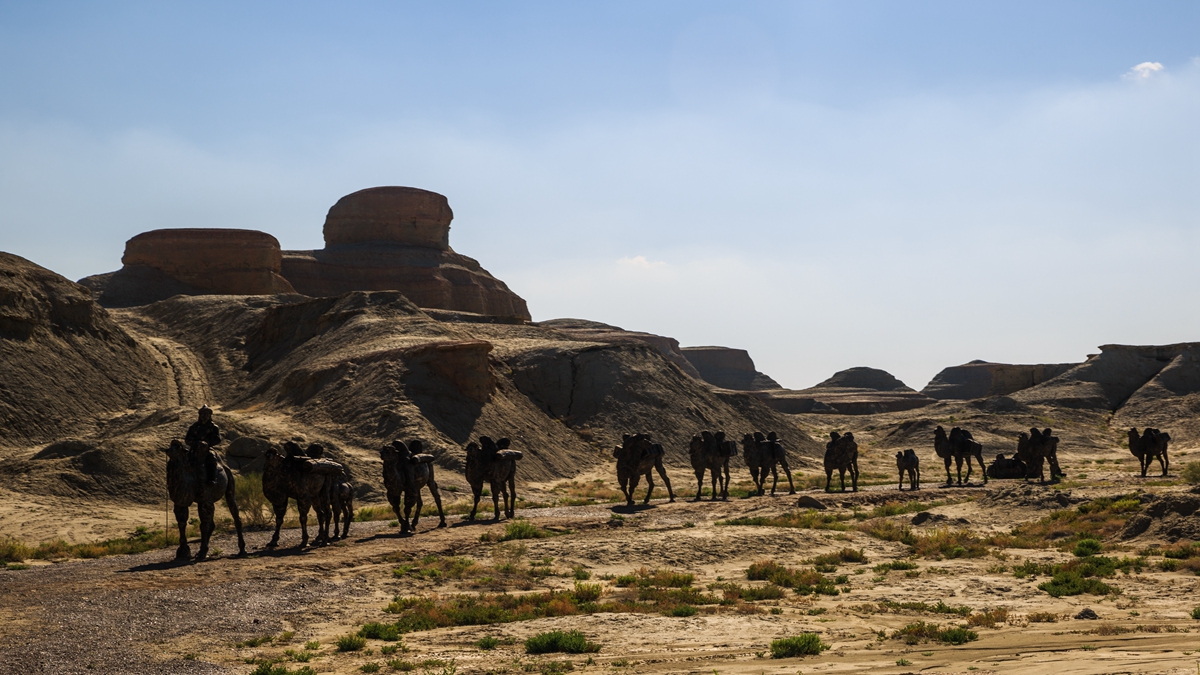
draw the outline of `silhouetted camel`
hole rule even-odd
[[[346,538],[353,518],[353,502],[354,486],[347,470],[343,465],[339,474],[329,476],[329,491],[330,507],[332,515],[332,530],[330,534],[331,539]],[[314,460],[324,460],[324,446],[315,443],[310,445],[305,451],[306,456]]]
[[[1139,459],[1140,468],[1142,477],[1146,477],[1150,464],[1156,457],[1159,461],[1163,476],[1167,476],[1169,467],[1168,447],[1170,439],[1170,435],[1153,428],[1146,428],[1140,437],[1136,428],[1131,428],[1128,433],[1129,447],[1132,454]]]
[[[651,471],[657,471],[667,488],[670,502],[674,502],[673,491],[662,462],[665,451],[661,445],[653,443],[649,434],[624,434],[622,445],[615,447],[613,455],[616,459],[616,470],[621,489],[627,500],[627,506],[634,506],[633,495],[642,475],[647,479],[648,488],[643,504],[649,503],[654,486]]]
[[[728,444],[723,431],[715,434],[705,429],[698,435],[693,436],[689,445],[689,457],[698,482],[696,494],[693,501],[701,501],[704,476],[706,471],[710,472],[712,487],[712,500],[716,501],[719,497],[724,500],[728,500],[729,470],[728,466],[730,457]],[[736,443],[732,449],[736,455]]]
[[[511,441],[507,438],[501,438],[495,441],[486,436],[481,436],[478,443],[470,442],[466,447],[466,478],[472,489],[474,501],[468,520],[475,519],[485,479],[489,484],[494,506],[494,520],[500,520],[500,501],[503,496],[505,514],[510,519],[515,516],[515,475],[516,461],[522,458],[523,454],[519,451],[508,449]]]
[[[852,480],[852,491],[857,491],[857,480],[859,473],[857,461],[858,447],[851,432],[847,432],[844,436],[835,431],[830,433],[831,440],[826,444],[826,451],[824,457],[824,466],[827,476],[826,492],[831,491],[831,477],[834,470],[839,471],[841,491],[845,492],[845,474],[849,470]]]
[[[1057,447],[1059,439],[1053,436],[1051,429],[1038,430],[1032,427],[1029,433],[1022,432],[1018,437],[1017,458],[1026,465],[1026,479],[1038,476],[1040,483],[1045,483],[1045,464],[1049,462],[1052,482],[1063,475],[1059,467],[1057,459]]]
[[[307,527],[309,507],[315,511],[318,522],[317,536],[313,540],[314,545],[328,543],[331,516],[330,493],[332,468],[316,464],[305,457],[298,444],[289,441],[284,444],[285,456],[272,445],[264,455],[264,469],[262,477],[263,494],[272,505],[276,523],[272,539],[266,544],[266,548],[273,548],[277,546],[289,499],[295,499],[302,532],[301,549],[309,544],[309,537]]]
[[[210,538],[215,527],[214,515],[215,503],[224,498],[235,525],[238,540],[239,554],[246,554],[241,521],[235,499],[234,478],[228,467],[218,457],[214,482],[207,481],[205,462],[208,448],[203,441],[197,443],[196,451],[190,451],[179,439],[174,439],[166,449],[161,450],[167,455],[167,483],[169,496],[174,505],[174,513],[179,531],[179,544],[175,560],[186,560],[191,556],[186,534],[190,505],[196,503],[200,523],[201,545],[195,559],[199,561],[206,559],[209,549]]]
[[[920,478],[919,458],[912,448],[896,453],[896,463],[899,474],[899,480],[898,489],[902,490],[905,473],[909,474],[910,490],[919,490]]]
[[[433,455],[423,454],[421,440],[411,440],[407,446],[399,440],[394,440],[391,445],[383,446],[380,452],[383,463],[383,476],[388,500],[401,525],[401,534],[415,533],[423,503],[420,489],[428,487],[437,507],[439,518],[438,528],[447,527],[437,484],[434,475]],[[404,504],[403,515],[400,508],[401,497]],[[410,526],[409,514],[413,513]]]
[[[975,441],[969,431],[954,426],[948,437],[943,427],[939,425],[935,430],[934,447],[936,455],[944,460],[947,479],[946,485],[951,485],[953,481],[950,472],[951,459],[955,462],[958,479],[957,485],[963,485],[962,465],[965,458],[967,467],[966,481],[969,485],[972,470],[972,457],[977,458],[985,485],[988,479],[985,465],[982,458],[982,445]]]

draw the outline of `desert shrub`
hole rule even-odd
[[[365,506],[358,509],[354,516],[355,522],[365,522],[383,520],[392,520],[395,516],[394,512],[389,505],[382,505],[380,506]]]
[[[359,670],[364,673],[376,673],[380,670],[381,666],[377,663],[371,662],[372,663],[367,663],[360,666]]]
[[[875,566],[874,571],[880,574],[886,574],[887,572],[895,570],[902,571],[914,570],[918,568],[918,565],[909,561],[901,560],[896,560],[880,564]]]
[[[892,635],[893,639],[901,639],[907,644],[913,645],[925,641],[933,640],[954,645],[959,645],[978,639],[977,633],[962,627],[953,627],[942,629],[936,624],[921,621],[909,624]]]
[[[877,604],[879,611],[899,612],[904,611],[915,611],[939,614],[951,614],[966,617],[972,613],[972,609],[967,606],[951,606],[939,600],[936,604],[932,605],[922,602],[906,602],[884,601]]]
[[[1015,526],[1009,533],[989,536],[986,543],[994,546],[1022,548],[1043,548],[1055,546],[1065,550],[1071,550],[1076,542],[1087,539],[1103,540],[1117,533],[1123,529],[1130,515],[1141,509],[1141,502],[1135,494],[1113,498],[1101,498],[1082,504],[1075,508],[1055,511],[1040,520]]]
[[[1098,540],[1089,538],[1078,541],[1073,550],[1073,554],[1078,557],[1083,557],[1092,556],[1100,552],[1103,547],[1102,543]]]
[[[315,675],[315,671],[310,667],[304,666],[294,670],[288,670],[285,666],[266,662],[260,662],[255,670],[251,671],[250,675]]]
[[[366,639],[356,634],[348,634],[338,638],[336,641],[337,651],[342,652],[357,651],[363,649],[366,645]]]
[[[822,642],[816,633],[803,633],[796,636],[773,640],[770,645],[771,658],[787,658],[808,655],[818,655],[823,651],[829,649],[830,645]]]
[[[695,578],[693,574],[677,572],[672,570],[656,569],[652,570],[643,567],[637,570],[632,574],[617,576],[616,585],[620,587],[636,586],[642,588],[650,587],[671,588],[682,588],[691,586]]]
[[[1180,475],[1183,480],[1190,484],[1200,484],[1200,462],[1188,462],[1184,467]]]
[[[683,604],[675,607],[669,611],[669,616],[680,617],[688,617],[697,614],[698,611],[695,606]]]
[[[400,639],[398,628],[393,624],[388,624],[372,622],[363,625],[357,634],[363,638],[374,639],[389,641],[396,641]]]
[[[503,534],[497,536],[488,534],[482,535],[481,540],[503,542],[515,540],[536,539],[554,536],[554,533],[548,531],[538,527],[528,520],[515,520],[508,523]]]
[[[575,565],[572,569],[572,574],[575,579],[579,581],[585,581],[590,579],[591,573],[581,565]]]
[[[1200,605],[1191,610],[1190,614],[1192,618],[1196,620],[1200,620]]]
[[[235,646],[239,648],[251,648],[258,647],[264,644],[271,642],[275,639],[273,635],[268,635],[249,639],[235,643]]]
[[[1195,557],[1200,557],[1200,542],[1192,542],[1187,544],[1179,544],[1173,547],[1161,551],[1162,555],[1167,558],[1172,559],[1187,559]]]
[[[762,561],[752,564],[747,571],[747,579],[752,580],[765,580],[780,586],[794,589],[796,593],[804,595],[812,594],[835,595],[840,594],[833,582],[822,574],[814,570],[798,570],[784,567],[773,561]]]
[[[730,604],[738,601],[751,602],[763,600],[770,600],[784,598],[784,592],[781,587],[773,584],[765,586],[753,587],[743,587],[735,583],[723,583],[710,586],[710,588],[720,588],[723,592],[724,604]]]
[[[953,645],[959,645],[964,644],[969,641],[977,640],[978,636],[976,632],[960,627],[954,627],[940,631],[937,636],[938,641]]]
[[[11,563],[19,563],[31,557],[32,553],[31,549],[18,540],[10,536],[6,535],[0,538],[0,562]]]
[[[263,527],[273,523],[273,512],[268,501],[263,493],[261,473],[250,473],[236,476],[234,485],[235,497],[240,516],[248,526],[257,527]]]
[[[950,502],[941,500],[930,503],[892,501],[876,507],[869,512],[856,512],[854,517],[859,520],[864,520],[872,518],[886,517],[926,511],[936,507],[942,506]]]
[[[1093,577],[1085,577],[1077,570],[1062,570],[1054,574],[1051,580],[1038,585],[1039,589],[1044,591],[1053,597],[1073,596],[1082,594],[1105,595],[1116,593],[1116,589]]]
[[[1035,612],[1027,615],[1027,620],[1031,623],[1050,623],[1057,622],[1057,615],[1050,612]]]
[[[588,641],[580,631],[565,631],[556,630],[538,634],[526,639],[524,644],[527,654],[538,654],[558,652],[571,653],[589,653],[599,651],[600,645]]]
[[[997,624],[1003,624],[1007,622],[1008,616],[1008,610],[1004,608],[999,608],[992,610],[987,610],[967,616],[967,625],[971,627],[978,627],[995,628]]]
[[[821,567],[834,567],[840,563],[863,563],[867,561],[862,549],[843,548],[839,551],[818,556],[803,562],[815,565],[819,571]]]
[[[398,659],[388,660],[387,665],[395,671],[404,672],[410,672],[416,670],[417,666],[410,661]]]
[[[500,640],[492,636],[486,636],[481,638],[475,643],[476,647],[482,650],[493,650],[499,645]]]
[[[910,527],[898,524],[892,521],[879,519],[867,521],[859,524],[857,529],[877,539],[903,543],[912,547],[916,542],[916,537]]]
[[[600,598],[602,591],[602,586],[599,584],[587,584],[576,581],[574,587],[573,595],[576,601],[580,603],[593,602]]]
[[[940,528],[927,535],[916,534],[911,545],[915,554],[928,558],[973,558],[986,556],[988,552],[983,540],[970,531]]]
[[[392,571],[394,577],[416,577],[434,580],[443,578],[458,579],[479,574],[484,570],[472,559],[460,556],[450,557],[444,557],[436,555],[428,555],[417,561],[402,564]]]

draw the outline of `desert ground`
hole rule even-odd
[[[941,467],[926,463],[922,490],[898,491],[895,483],[867,485],[855,494],[802,488],[798,495],[749,496],[744,467],[734,465],[735,493],[728,501],[690,502],[695,480],[681,467],[670,468],[678,500],[654,499],[647,507],[608,502],[615,482],[605,466],[571,480],[521,486],[524,505],[557,504],[518,510],[516,521],[491,522],[489,499],[476,523],[451,514],[448,528],[436,529],[436,516],[422,518],[417,535],[403,538],[389,520],[355,522],[346,541],[300,550],[298,529],[285,529],[280,549],[264,551],[268,530],[248,532],[249,556],[236,557],[236,542],[227,532],[214,540],[220,553],[206,562],[176,564],[173,549],[92,559],[37,562],[24,569],[0,571],[0,670],[17,673],[143,673],[358,672],[507,673],[531,672],[784,673],[803,672],[1192,673],[1200,662],[1193,609],[1200,604],[1200,578],[1187,566],[1168,571],[1172,537],[1153,527],[1126,540],[1121,532],[1127,517],[1166,497],[1195,498],[1177,479],[1141,479],[1115,449],[1109,455],[1063,461],[1068,474],[1086,474],[1053,486],[1004,479],[963,487],[942,487]],[[1086,505],[1122,500],[1128,505],[1107,521],[1102,555],[1141,561],[1106,579],[1114,592],[1053,597],[1037,587],[1051,578],[1044,569],[1017,579],[1015,570],[1077,559],[1061,542],[1075,540],[1071,523],[1032,548],[984,543],[981,551],[923,550],[878,536],[890,525],[927,540],[957,532],[981,541]],[[544,605],[536,618],[402,631],[390,641],[370,638],[358,649],[339,651],[338,638],[363,632],[364,625],[402,622],[415,597],[437,603],[502,594],[533,597],[551,592],[593,597],[592,612],[579,602]],[[750,566],[769,561],[792,571],[822,569],[838,595],[804,594],[769,581],[747,579]],[[525,639],[553,630],[581,632],[597,652],[527,654]],[[5,522],[47,527],[65,515],[56,505],[6,502]],[[976,638],[959,645],[921,636],[905,641],[901,630],[918,622],[970,629]],[[772,659],[772,640],[813,633],[828,647],[815,655]],[[808,513],[838,529],[777,525],[783,519]],[[883,483],[883,454],[866,452],[863,473]],[[448,505],[466,502],[454,476],[442,479]],[[162,523],[162,514],[136,509],[124,514],[129,523]],[[798,498],[817,499],[823,512],[798,507]],[[803,487],[817,475],[809,468],[795,471]],[[513,528],[532,537],[500,541]],[[1095,611],[1097,619],[1074,619],[1084,609]]]

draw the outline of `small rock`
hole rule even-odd
[[[811,496],[806,495],[799,498],[797,504],[799,508],[822,510],[827,508],[821,501]]]
[[[1091,620],[1095,620],[1100,618],[1091,608],[1085,608],[1075,615],[1074,619]]]
[[[913,525],[920,525],[929,522],[939,522],[947,519],[946,515],[932,513],[927,511],[922,511],[914,515],[911,521]]]

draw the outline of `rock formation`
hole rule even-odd
[[[1103,345],[1100,352],[1058,376],[1036,386],[1018,392],[1013,398],[1024,404],[1052,404],[1065,407],[1114,411],[1128,404],[1138,406],[1167,399],[1200,394],[1200,342],[1160,346]]]
[[[766,391],[757,394],[762,402],[781,412],[800,413],[872,414],[908,410],[932,404],[936,400],[912,390],[886,371],[863,367],[856,367],[836,373],[829,379],[813,387],[802,390],[788,390]]]
[[[709,383],[721,388],[745,391],[754,391],[774,389],[781,389],[780,385],[768,376],[756,370],[753,361],[746,350],[715,346],[682,347],[681,352],[699,373],[701,378]]]
[[[282,256],[278,241],[271,235],[253,230],[193,228],[156,230],[140,234],[127,241],[121,271],[84,278],[80,283],[94,291],[100,303],[108,307],[126,307],[146,304],[177,295],[263,295],[294,292],[292,286],[280,275]]]
[[[18,256],[0,252],[0,445],[57,440],[76,431],[93,432],[110,417],[165,395],[166,381],[157,358],[136,342],[103,308],[94,303],[89,290]]]
[[[1018,365],[991,363],[979,359],[962,365],[945,368],[937,374],[920,393],[938,400],[966,400],[1011,394],[1040,384],[1066,372],[1079,363]]]
[[[398,290],[420,307],[530,319],[525,301],[481,267],[477,261],[454,252],[449,245],[449,230],[453,214],[445,197],[433,192],[407,187],[379,187],[362,190],[343,197],[329,210],[324,227],[325,249],[310,251],[284,251],[281,272],[299,293],[315,297],[334,296],[353,291]]]
[[[539,322],[537,325],[566,333],[575,339],[613,344],[630,343],[645,343],[656,347],[661,354],[687,374],[699,380],[704,380],[701,374],[683,354],[677,340],[670,337],[635,331],[628,331],[622,328],[598,322],[579,319],[564,318]]]

